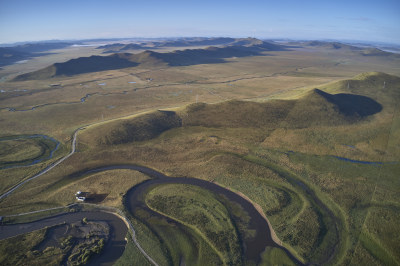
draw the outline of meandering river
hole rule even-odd
[[[187,184],[197,186],[217,194],[223,195],[230,201],[240,205],[242,209],[246,211],[250,218],[248,225],[248,229],[256,231],[255,237],[243,240],[244,254],[247,259],[256,262],[261,261],[261,254],[265,249],[268,246],[282,249],[296,264],[302,264],[288,250],[274,242],[272,238],[270,229],[267,221],[257,210],[253,204],[239,195],[229,190],[214,183],[200,179],[185,177],[186,178],[170,177],[165,175],[153,169],[141,166],[131,165],[111,165],[87,170],[70,175],[72,177],[77,177],[93,173],[118,169],[128,169],[138,171],[152,178],[130,189],[127,194],[127,207],[130,213],[134,214],[137,207],[141,208],[156,216],[161,216],[161,214],[155,212],[150,209],[143,200],[145,194],[151,186],[155,185],[170,184]],[[167,217],[162,217],[173,223],[174,221]]]
[[[217,194],[224,195],[229,201],[239,204],[246,211],[250,218],[248,229],[256,231],[255,237],[243,240],[244,255],[247,259],[258,263],[261,259],[261,254],[265,249],[268,246],[282,249],[295,263],[302,265],[290,252],[273,241],[268,223],[264,217],[256,210],[252,203],[235,193],[214,183],[194,178],[180,178],[167,176],[153,169],[141,166],[131,165],[111,165],[98,168],[90,169],[75,173],[68,177],[77,177],[104,171],[118,169],[128,169],[140,172],[152,178],[130,189],[127,194],[127,206],[128,210],[131,214],[135,214],[135,209],[139,207],[157,216],[162,215],[153,211],[144,203],[143,199],[150,186],[166,184],[187,184],[197,186]],[[111,239],[104,249],[104,253],[93,262],[97,265],[109,265],[116,261],[122,254],[126,243],[125,238],[127,231],[127,227],[123,220],[115,215],[109,213],[99,212],[87,212],[67,213],[29,223],[0,226],[0,240],[24,233],[26,233],[46,227],[56,225],[65,222],[73,222],[85,218],[105,221],[111,225],[112,231],[112,235]],[[169,218],[163,217],[171,222],[175,222]]]

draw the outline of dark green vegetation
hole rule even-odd
[[[263,260],[261,265],[289,265],[287,266],[295,265],[286,255],[283,251],[277,248],[275,248],[267,247],[264,253],[263,254]]]
[[[77,152],[50,172],[22,187],[0,203],[1,215],[64,205],[74,200],[73,193],[82,188],[93,188],[98,195],[106,195],[104,201],[122,208],[121,198],[130,187],[145,181],[148,177],[129,173],[122,170],[73,178],[72,173],[106,165],[129,164],[144,165],[172,176],[189,176],[215,182],[249,198],[270,221],[279,242],[304,263],[357,265],[364,264],[396,265],[400,263],[398,234],[399,198],[400,119],[399,114],[400,91],[399,62],[397,56],[382,56],[377,52],[365,57],[363,50],[336,44],[331,47],[306,45],[304,50],[288,47],[262,48],[266,43],[245,39],[231,46],[161,53],[148,51],[135,54],[110,55],[137,64],[132,67],[100,72],[84,72],[56,75],[54,65],[38,76],[38,71],[26,75],[30,78],[53,78],[0,83],[6,92],[0,94],[1,107],[33,111],[20,112],[2,108],[0,124],[3,136],[20,135],[32,132],[53,136],[69,148],[72,132],[81,126],[92,124],[79,133]],[[153,188],[146,197],[148,205],[178,221],[174,223],[164,218],[139,210],[132,213],[131,221],[137,232],[137,238],[149,255],[161,265],[185,263],[203,265],[220,264],[227,260],[248,263],[243,257],[229,256],[236,247],[219,245],[218,239],[205,234],[210,227],[216,230],[223,224],[238,228],[235,235],[232,230],[228,236],[241,245],[241,230],[245,231],[246,221],[239,225],[231,216],[246,217],[242,213],[215,195],[201,189],[180,189],[181,193],[174,193],[178,188],[169,185]],[[290,259],[279,249],[269,248],[262,253],[263,264],[290,264]],[[1,169],[2,185],[11,184],[23,174],[27,177],[38,169],[29,170]],[[124,266],[133,255],[138,265],[143,262],[135,247],[129,245],[120,262]],[[21,158],[17,145],[7,157]],[[206,216],[213,210],[219,210],[218,215]],[[190,209],[190,197],[197,208]],[[74,62],[90,60],[87,56]],[[34,149],[25,155],[35,156]],[[161,50],[162,46],[148,44]],[[66,148],[59,153],[69,153]]]
[[[2,254],[0,261],[2,265],[59,265],[65,263],[69,265],[85,265],[92,256],[101,253],[109,234],[107,225],[105,223],[101,224],[83,221],[82,223],[78,223],[56,226],[36,231],[0,241],[0,254]]]
[[[241,264],[242,256],[237,227],[231,217],[231,215],[225,206],[211,193],[193,186],[174,184],[157,187],[149,192],[146,199],[147,203],[152,209],[165,215],[187,226],[202,237],[210,246],[224,264],[232,264],[236,265]],[[185,261],[193,261],[194,258],[185,257]],[[198,257],[209,256],[206,254],[198,254]]]
[[[105,130],[100,134],[104,136],[99,142],[99,144],[105,144],[109,145],[120,144],[136,141],[142,141],[151,139],[156,137],[162,133],[173,128],[180,127],[182,124],[182,120],[175,112],[169,111],[154,111],[156,112],[149,113],[131,120],[124,120],[111,122],[108,128],[101,128],[98,130]],[[111,128],[111,131],[106,129]]]
[[[130,235],[127,236],[128,241],[126,245],[125,250],[122,256],[118,259],[114,265],[119,266],[126,266],[137,265],[150,266],[152,265],[143,255],[137,247],[133,242],[130,237]]]

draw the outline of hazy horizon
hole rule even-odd
[[[218,36],[237,37],[249,36],[266,39],[282,38],[295,39],[325,39],[354,40],[400,44],[400,2],[391,0],[375,1],[322,1],[308,0],[300,2],[291,0],[277,1],[258,1],[252,0],[244,2],[238,1],[204,1],[198,2],[149,0],[151,1],[130,1],[122,0],[112,1],[98,0],[78,1],[74,0],[65,2],[45,0],[36,1],[18,0],[0,0],[0,43],[9,43],[58,39],[62,40],[108,38],[128,38],[141,37],[145,38],[166,37]]]

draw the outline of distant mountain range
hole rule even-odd
[[[400,57],[400,55],[398,54],[388,52],[381,50],[377,48],[368,48],[355,46],[347,44],[345,44],[337,42],[333,42],[313,41],[308,41],[310,42],[305,42],[301,45],[315,47],[320,47],[325,49],[344,50],[356,52],[359,54],[366,56],[389,56]]]
[[[61,42],[49,43],[41,42],[39,43],[29,43],[11,47],[0,47],[0,66],[3,66],[15,63],[16,62],[29,59],[35,57],[44,55],[42,53],[45,52],[56,49],[60,49],[68,47],[74,43]]]
[[[57,63],[40,70],[24,74],[18,76],[13,80],[18,81],[36,79],[46,79],[59,76],[68,76],[93,72],[131,67],[183,66],[202,64],[206,64],[225,63],[227,58],[265,55],[267,51],[284,51],[294,47],[287,46],[252,38],[190,38],[172,41],[124,44],[120,43],[110,44],[98,47],[107,51],[114,51],[114,53],[108,56],[98,56],[82,57],[62,63]],[[44,51],[47,49],[53,49],[65,47],[71,43],[53,43],[51,44],[41,43],[33,45],[23,45],[11,48],[0,48],[0,55],[2,58],[2,62],[6,62],[16,61],[35,56],[35,53],[28,51]],[[385,56],[400,57],[400,55],[387,52],[374,48],[363,48],[336,42],[330,42],[312,41],[310,42],[301,42],[299,47],[317,47],[329,50],[338,50],[364,56]],[[171,47],[208,45],[212,43],[219,46],[212,46],[202,49],[188,49],[162,53],[148,50],[135,54],[123,52],[129,50],[142,50],[149,47],[155,48],[164,47]]]
[[[125,53],[115,53],[108,56],[97,56],[83,57],[70,60],[64,63],[57,63],[43,69],[17,76],[14,80],[18,81],[36,79],[45,79],[60,76],[69,76],[79,74],[108,70],[140,66],[148,67],[163,66],[184,66],[200,64],[207,64],[224,63],[226,58],[253,56],[261,56],[266,51],[275,51],[284,50],[285,47],[276,44],[265,42],[255,39],[244,39],[239,41],[241,45],[233,45],[222,47],[210,47],[203,49],[191,49],[181,50],[165,53],[161,53],[148,50],[137,54]]]
[[[134,43],[126,44],[118,43],[105,45],[97,47],[97,49],[104,49],[104,53],[110,53],[123,52],[129,50],[138,50],[157,49],[167,47],[180,47],[203,46],[246,46],[265,45],[264,49],[268,45],[268,49],[273,50],[280,50],[284,49],[282,45],[275,44],[270,42],[265,42],[258,39],[252,38],[227,38],[222,37],[218,38],[185,38],[177,40],[169,41],[150,42]]]
[[[32,54],[15,50],[7,47],[0,47],[0,66],[4,66],[7,65],[12,64],[19,61],[28,59],[28,58],[32,57]]]

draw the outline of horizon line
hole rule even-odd
[[[381,41],[363,40],[351,39],[329,38],[301,38],[279,37],[264,37],[246,36],[248,37],[240,36],[219,35],[199,36],[182,35],[180,36],[164,36],[154,37],[156,36],[148,37],[139,36],[131,37],[105,37],[83,38],[52,39],[31,40],[10,42],[1,42],[0,40],[0,44],[3,48],[7,45],[16,46],[14,45],[33,43],[59,42],[85,42],[105,40],[123,40],[144,39],[148,40],[155,39],[172,39],[195,38],[232,38],[236,39],[245,38],[254,38],[264,40],[268,40],[275,41],[273,40],[292,41],[319,41],[330,42],[334,41],[343,42],[353,43],[368,44],[393,45],[400,45],[400,43],[394,42]]]

